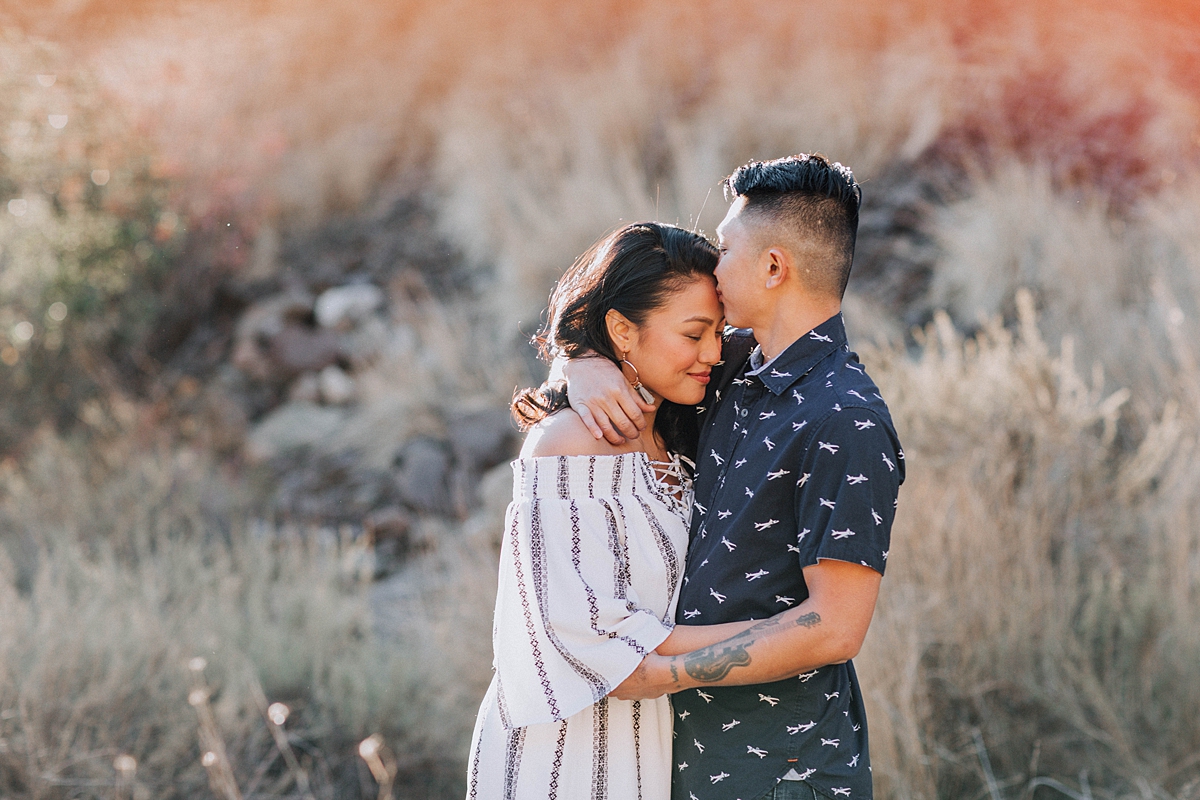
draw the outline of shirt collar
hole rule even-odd
[[[806,374],[819,362],[837,349],[846,345],[847,341],[842,314],[839,312],[794,342],[774,358],[755,369],[752,365],[756,359],[752,356],[751,369],[746,374],[756,377],[776,395],[781,395],[795,382]],[[762,357],[761,351],[758,351],[758,359]]]

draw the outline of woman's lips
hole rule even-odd
[[[689,376],[696,380],[702,385],[707,385],[710,381],[711,377],[709,373],[688,373]]]

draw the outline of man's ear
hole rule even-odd
[[[615,350],[621,355],[631,350],[636,336],[636,326],[622,314],[614,309],[610,309],[606,314],[605,320],[610,340]]]
[[[767,250],[765,254],[767,271],[766,288],[771,289],[781,286],[785,283],[794,267],[790,254],[780,248],[774,247]]]

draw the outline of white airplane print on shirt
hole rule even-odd
[[[801,682],[806,682],[818,674],[819,670],[813,670],[813,671],[806,673],[801,674],[798,676]]]
[[[689,766],[687,762],[683,762],[678,765],[678,769],[680,772],[687,768]]]
[[[710,455],[715,461],[718,466],[724,463],[724,458],[721,456],[714,449],[710,451]]]
[[[766,702],[769,706],[773,707],[779,703],[779,699],[774,697],[759,693],[760,702]]]
[[[726,732],[730,730],[740,724],[740,720],[734,719],[728,723],[722,725],[722,731]]]
[[[869,479],[863,474],[858,474],[860,475],[854,476],[847,475],[846,480],[848,484],[853,485],[858,485],[862,483],[868,482]]]
[[[876,525],[882,524],[883,519],[872,507],[871,512],[872,516]]]
[[[798,406],[804,402],[804,398],[802,394],[797,390],[793,390],[792,397],[797,400]]]
[[[810,720],[810,723],[802,724],[795,726],[787,726],[788,733],[792,735],[796,733],[804,733],[814,728],[818,724],[814,721]]]
[[[748,745],[747,746],[748,750],[748,754],[752,754],[757,755],[760,759],[764,758],[768,755],[768,751]]]
[[[815,330],[810,332],[810,339],[821,342],[832,343],[833,341],[832,337],[827,336],[819,334]]]
[[[807,419],[798,423],[796,422],[791,423],[792,425],[793,432],[797,432],[803,428],[808,424]]]
[[[678,714],[679,718],[682,720],[686,718],[686,717],[690,715],[690,711],[686,710]]]
[[[805,528],[800,532],[798,533],[797,538],[797,542],[800,543],[802,542],[805,536],[811,532],[809,528]]]
[[[754,496],[754,492],[748,487],[745,488],[745,493],[748,497],[753,498]]]
[[[771,411],[769,412],[760,412],[759,419],[761,421],[767,420],[776,416],[776,411]]]
[[[814,769],[808,769],[800,774],[800,780],[806,780],[813,775],[817,771]]]
[[[780,372],[776,369],[772,368],[770,375],[772,377],[781,378],[788,377],[792,377],[791,372]]]
[[[694,508],[696,508],[700,515],[704,515],[707,511],[706,507],[700,504],[693,501]]]
[[[834,746],[835,748],[840,746],[840,739],[828,739],[822,738],[821,742],[822,746]]]
[[[746,463],[747,463],[747,459],[743,458],[734,463],[734,468],[739,468]]]
[[[723,536],[720,543],[727,547],[728,551],[731,552],[735,550],[737,546],[735,543],[731,542],[725,537]]]
[[[728,773],[722,772],[716,775],[710,776],[710,780],[713,785],[731,776]]]
[[[826,507],[832,510],[835,509],[836,504],[835,501],[823,498],[819,498],[819,503],[822,507]]]
[[[849,787],[831,787],[831,790],[835,797],[840,796],[851,797],[851,791]]]
[[[683,615],[684,619],[691,619],[695,617],[700,615],[701,612],[697,609],[695,610],[684,610]]]
[[[707,703],[711,703],[713,696],[706,693],[699,689],[696,690],[698,696],[702,698]]]
[[[756,522],[754,525],[756,531],[763,531],[768,529],[779,523],[779,520],[775,519],[768,519],[770,520],[760,523]]]
[[[861,754],[855,754],[852,758],[846,765],[851,768],[856,768],[858,764],[859,760]]]
[[[863,368],[851,362],[847,362],[844,366],[860,374],[864,374]]]
[[[818,442],[819,449],[823,449],[826,450],[832,454],[836,454],[840,448],[840,446],[832,443],[822,442]]]
[[[694,745],[701,754],[704,752],[704,747],[698,740],[694,739]]]
[[[788,470],[781,469],[776,471],[767,473],[768,480],[775,480],[792,473]]]
[[[882,454],[883,462],[887,465],[890,472],[895,470],[895,464],[888,458],[886,454]]]
[[[854,423],[856,427],[859,431],[865,430],[875,426],[875,423],[871,420],[856,420]]]
[[[764,577],[770,574],[766,569],[760,569],[759,571],[752,573],[745,573],[746,579],[749,583],[759,578]]]
[[[847,390],[846,394],[853,396],[858,398],[864,402],[868,402],[867,398],[862,395],[855,390]]]
[[[790,597],[777,595],[775,597],[775,602],[781,602],[785,604],[785,606],[789,607],[795,603],[795,599]]]
[[[772,451],[775,447],[775,443],[770,440],[769,437],[764,437],[763,443],[767,446],[768,451]]]
[[[797,482],[797,486],[800,487],[804,486],[807,482],[811,475],[811,473],[804,473],[801,477]]]
[[[718,519],[722,520],[728,518],[733,513],[729,510],[723,510],[717,512]]]
[[[848,538],[856,535],[856,533],[849,529],[839,531],[837,530],[832,530],[831,537],[835,540],[839,540]]]
[[[718,592],[713,588],[710,587],[710,595],[716,599],[719,604],[723,604],[727,597]]]

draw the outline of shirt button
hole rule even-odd
[[[748,416],[748,410],[746,409],[741,409],[740,414],[740,416],[744,418],[744,417]]]

